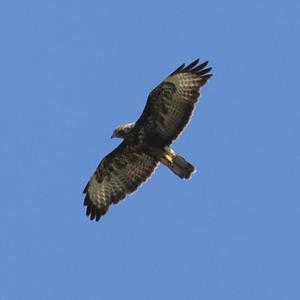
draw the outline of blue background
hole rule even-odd
[[[260,299],[300,299],[300,241],[299,232],[300,220],[299,139],[300,111],[299,81],[300,75],[300,41],[299,1],[65,1],[13,1],[3,1],[0,6],[1,54],[0,88],[1,179],[2,195],[0,205],[1,256],[0,261],[0,299]],[[199,168],[191,181],[182,181],[164,167],[160,167],[150,181],[136,193],[116,206],[98,224],[85,218],[82,190],[101,159],[121,141],[109,139],[113,129],[117,126],[137,119],[145,105],[147,94],[167,75],[184,62],[188,63],[197,58],[210,61],[214,75],[202,91],[202,97],[189,127],[174,145],[174,149]]]

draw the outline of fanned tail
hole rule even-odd
[[[172,172],[173,172],[182,179],[190,179],[192,174],[195,172],[196,172],[196,168],[182,157],[178,155],[177,155],[173,158],[172,162],[167,165]]]
[[[170,147],[166,146],[163,150],[159,148],[151,148],[151,155],[157,158],[160,162],[166,166],[174,173],[179,177],[182,179],[190,179],[192,174],[196,172],[196,168],[190,163],[185,160],[182,156],[176,154]]]

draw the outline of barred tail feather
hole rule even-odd
[[[169,169],[182,179],[190,179],[192,174],[195,172],[196,172],[196,168],[182,157],[178,155],[177,155],[173,158],[172,163],[173,164],[168,164]]]

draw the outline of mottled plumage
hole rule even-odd
[[[118,202],[133,192],[144,182],[149,178],[158,164],[162,163],[182,179],[189,179],[196,169],[183,158],[175,153],[169,146],[180,134],[191,118],[195,105],[198,100],[200,87],[204,85],[211,76],[211,68],[206,68],[208,61],[199,65],[199,59],[187,66],[182,65],[171,74],[150,93],[144,110],[137,122],[121,126],[115,130],[112,137],[124,138],[122,143],[102,160],[84,190],[85,196],[84,204],[87,208],[86,215],[97,221],[107,212],[110,205]]]

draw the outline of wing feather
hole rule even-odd
[[[117,203],[128,195],[132,193],[150,177],[159,162],[141,151],[130,146],[124,141],[119,146],[102,160],[84,190],[85,195],[84,205],[87,206],[86,214],[90,217],[91,220],[96,219],[97,222],[107,211],[110,205]]]
[[[199,65],[199,58],[187,66],[183,64],[172,73],[149,94],[146,106],[141,116],[137,122],[134,130],[139,131],[141,127],[144,129],[146,134],[149,138],[158,142],[160,146],[169,145],[177,138],[189,122],[200,94],[200,89],[212,75],[211,73],[211,68],[206,68],[208,64],[207,61]]]

